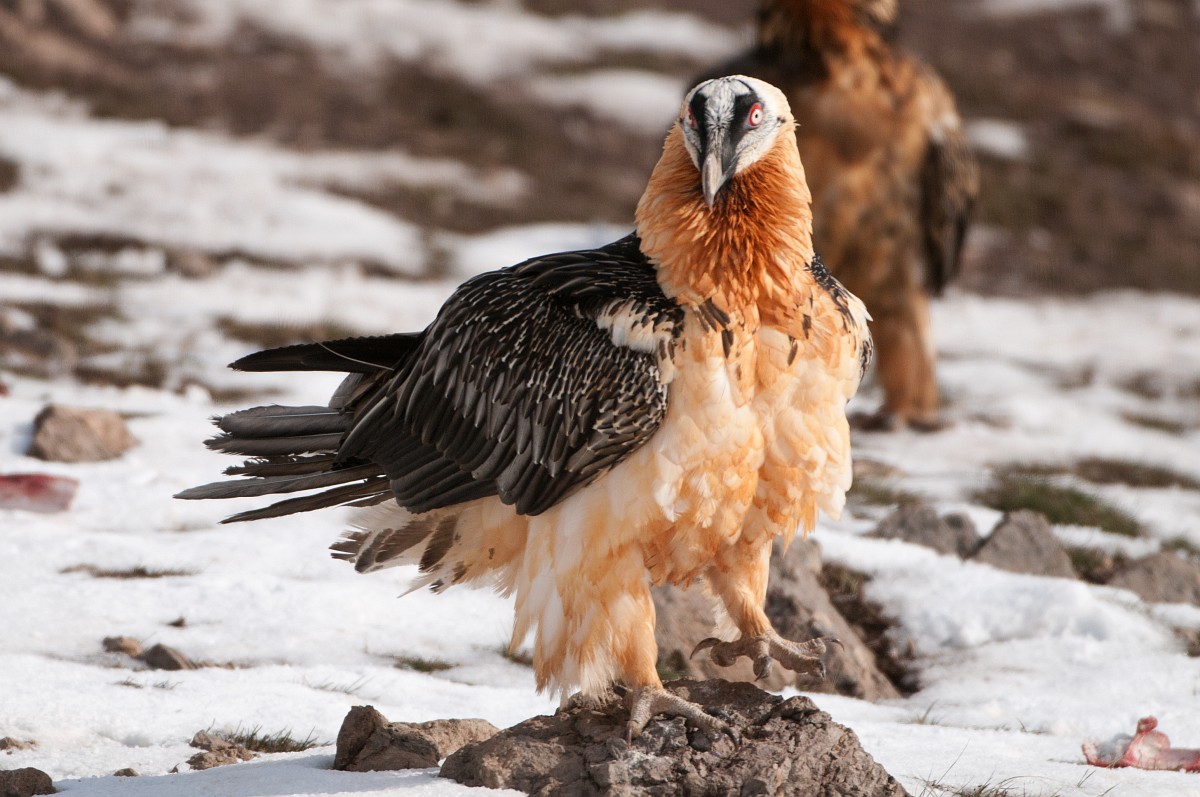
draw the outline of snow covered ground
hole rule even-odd
[[[415,329],[427,323],[457,280],[535,254],[610,240],[624,230],[590,223],[531,225],[472,235],[427,230],[344,195],[337,187],[436,186],[499,204],[534,189],[520,173],[417,158],[403,152],[292,152],[259,140],[91,117],[84,105],[0,82],[0,155],[20,165],[20,181],[0,198],[0,256],[31,259],[31,268],[0,269],[0,327],[36,330],[35,306],[105,309],[87,329],[95,363],[121,372],[153,361],[167,369],[161,388],[84,385],[66,376],[46,378],[15,353],[0,372],[0,472],[51,472],[81,480],[70,511],[44,515],[0,509],[0,736],[37,742],[32,749],[0,752],[0,768],[39,767],[72,796],[479,794],[424,772],[355,774],[330,771],[332,743],[348,707],[369,702],[394,721],[478,716],[503,727],[555,706],[535,692],[531,670],[501,654],[511,626],[511,607],[486,591],[406,595],[402,572],[360,577],[325,551],[346,523],[340,510],[243,526],[217,525],[235,506],[175,501],[173,492],[213,479],[228,461],[202,448],[210,416],[245,404],[213,400],[234,391],[254,391],[261,401],[319,402],[333,387],[325,376],[233,374],[223,365],[257,347],[228,328],[324,324],[363,334]],[[872,575],[867,595],[885,606],[917,654],[922,690],[909,698],[875,704],[820,693],[812,699],[859,734],[868,750],[916,796],[991,785],[999,796],[1162,797],[1200,793],[1200,775],[1088,768],[1079,744],[1131,732],[1139,717],[1154,713],[1177,745],[1200,746],[1200,660],[1188,657],[1175,629],[1200,630],[1200,608],[1148,605],[1128,592],[1080,582],[1012,574],[903,543],[864,537],[887,507],[856,503],[843,520],[822,522],[817,535],[826,559]],[[985,533],[999,516],[971,496],[1004,464],[1064,466],[1087,456],[1146,463],[1200,480],[1200,300],[1121,292],[1074,300],[1001,300],[954,293],[936,306],[934,323],[951,426],[938,434],[857,434],[856,455],[886,469],[888,488],[922,496],[943,511],[965,510]],[[572,64],[600,47],[676,54],[695,48],[714,61],[736,48],[743,34],[677,14],[623,15],[600,24],[526,14],[510,3],[352,1],[334,21],[318,0],[276,9],[243,0],[210,0],[173,23],[138,6],[142,36],[214,38],[244,17],[349,57],[422,57],[473,82],[548,63]],[[1136,541],[1087,527],[1055,528],[1070,543],[1142,555],[1169,543],[1200,547],[1200,491],[1073,481],[1137,517],[1146,531]],[[49,401],[122,411],[140,444],[117,461],[84,465],[49,464],[25,457],[33,416]],[[672,78],[629,68],[544,74],[532,90],[546,102],[609,108],[603,99],[628,91],[627,126],[652,126]],[[186,772],[192,734],[209,727],[312,735],[319,747],[203,772]],[[114,634],[169,645],[210,666],[183,672],[151,671],[100,644]],[[180,272],[171,259],[185,249],[203,252],[210,264],[198,273]],[[445,254],[448,278],[423,277],[433,246]],[[62,235],[107,236],[121,245],[64,246]],[[86,567],[117,572],[143,568],[157,578],[97,578]],[[486,30],[485,46],[465,47],[462,30]],[[853,408],[872,409],[879,395],[869,384]],[[144,777],[112,777],[127,766]]]
[[[11,395],[0,404],[3,470],[51,472],[80,478],[81,489],[70,512],[54,515],[0,511],[0,578],[6,597],[0,609],[0,735],[37,741],[37,747],[1,758],[5,767],[36,766],[50,772],[66,794],[318,794],[367,793],[455,794],[466,790],[423,773],[356,775],[328,772],[328,747],[209,772],[131,780],[105,776],[125,766],[156,777],[187,760],[195,730],[259,726],[331,742],[348,707],[370,702],[392,719],[480,716],[502,726],[554,707],[535,693],[530,670],[500,655],[512,621],[507,603],[486,592],[462,589],[397,597],[403,579],[390,573],[362,578],[324,552],[345,522],[340,510],[234,527],[216,525],[232,507],[173,501],[172,492],[210,479],[225,462],[199,445],[216,407],[198,386],[181,394],[138,388],[121,390],[5,376]],[[1195,775],[1090,769],[1081,762],[1080,742],[1130,731],[1140,715],[1156,714],[1167,733],[1184,746],[1200,741],[1200,668],[1172,635],[1171,624],[1200,629],[1200,608],[1158,612],[1127,592],[1070,581],[1010,574],[898,542],[866,538],[874,511],[821,527],[817,537],[827,558],[873,575],[869,596],[887,606],[918,650],[923,690],[909,698],[878,705],[814,694],[817,703],[857,731],[870,751],[915,794],[927,779],[944,784],[1005,784],[1017,794],[1157,796],[1196,793]],[[955,426],[937,435],[859,435],[858,455],[897,467],[896,486],[922,494],[945,510],[966,508],[986,531],[996,514],[968,501],[988,464],[1120,454],[1200,477],[1200,415],[1196,397],[1147,399],[1117,386],[1148,370],[1179,386],[1200,381],[1200,301],[1117,293],[1086,300],[1022,303],[955,295],[938,306],[936,326]],[[141,444],[115,463],[54,465],[23,457],[32,418],[47,400],[121,410]],[[1200,542],[1200,496],[1193,491],[1111,488],[1110,496],[1146,522],[1149,546],[1180,535]],[[365,281],[341,286],[370,327],[392,314],[397,328],[417,325],[450,285],[396,283],[394,292]],[[216,666],[185,672],[146,671],[121,654],[101,652],[100,640],[112,634],[165,643]],[[331,386],[325,377],[272,376],[255,383],[281,391],[278,400],[318,401]],[[246,273],[232,265],[211,279],[184,287],[197,309],[239,290]],[[1192,422],[1189,431],[1170,435],[1121,420],[1131,408]],[[72,569],[80,565],[180,573],[159,578],[102,579]],[[1096,374],[1089,386],[1064,390],[1061,376],[1082,367]],[[265,293],[257,311],[284,313],[291,299]],[[445,662],[449,669],[423,674],[396,662]],[[210,354],[214,368],[241,351],[228,342]],[[323,284],[320,270],[288,276]],[[131,308],[153,308],[154,299],[140,296]]]

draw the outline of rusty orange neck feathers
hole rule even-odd
[[[789,330],[799,320],[798,305],[814,284],[807,267],[813,258],[811,200],[796,145],[791,122],[779,134],[772,148],[759,160],[730,179],[710,209],[702,198],[699,174],[686,149],[678,125],[667,136],[663,154],[638,205],[636,218],[644,252],[658,268],[658,280],[666,294],[686,306],[701,306],[710,300],[719,310],[753,324],[758,322]]]

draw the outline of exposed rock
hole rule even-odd
[[[1068,554],[1063,546],[1054,535],[1046,518],[1039,513],[1027,510],[1021,510],[1006,514],[974,554],[973,560],[1012,572],[1075,579],[1077,576]]]
[[[0,770],[0,797],[30,797],[34,795],[45,795],[57,793],[50,776],[43,771],[33,768],[23,768],[12,770]]]
[[[437,747],[439,760],[451,755],[466,744],[482,741],[490,738],[501,730],[486,720],[475,718],[467,719],[442,719],[419,723],[392,723],[393,726],[408,727],[425,735]]]
[[[47,513],[59,512],[69,508],[79,484],[78,480],[68,477],[55,476],[46,474],[0,474],[0,508]]]
[[[135,769],[127,767],[114,772],[112,776],[121,777],[138,777],[141,775]]]
[[[202,279],[210,276],[219,269],[217,262],[205,252],[193,249],[179,249],[170,253],[168,264],[170,270],[189,279]]]
[[[875,665],[874,655],[833,605],[817,579],[821,567],[819,547],[810,540],[795,542],[784,555],[779,545],[773,553],[766,603],[767,614],[775,628],[786,639],[805,640],[821,636],[837,638],[843,646],[832,646],[826,658],[828,677],[824,682],[774,666],[762,685],[771,690],[799,684],[805,689],[830,691],[870,700],[899,697],[899,693]],[[697,586],[687,590],[666,586],[655,590],[656,630],[661,674],[665,677],[720,678],[731,681],[756,682],[750,661],[744,658],[731,667],[719,667],[703,652],[691,658],[691,651],[699,641],[712,635],[716,623],[712,600]]]
[[[138,657],[152,669],[172,671],[198,669],[197,665],[185,655],[177,650],[160,643],[153,646]]]
[[[255,757],[254,753],[243,746],[224,738],[209,733],[205,731],[196,732],[189,746],[200,748],[203,752],[195,754],[186,761],[192,770],[202,770],[250,760]]]
[[[9,751],[18,750],[26,750],[36,748],[36,742],[32,741],[23,741],[9,736],[0,738],[0,750],[5,750]]]
[[[110,637],[105,637],[102,642],[103,648],[106,652],[122,653],[131,657],[136,658],[143,656],[143,647],[140,641],[131,637],[121,636],[112,636]]]
[[[670,797],[677,795],[770,795],[814,797],[821,795],[869,795],[873,797],[904,797],[906,791],[863,750],[853,732],[837,724],[805,697],[785,699],[744,683],[681,681],[666,685],[669,691],[712,708],[742,737],[739,744],[723,734],[713,739],[686,726],[682,719],[655,718],[629,748],[624,741],[624,728],[628,715],[623,702],[615,699],[594,708],[580,704],[523,722],[485,741],[465,746],[446,760],[439,774],[467,785],[515,789],[533,795],[608,795]]]
[[[116,458],[135,445],[137,441],[129,432],[124,420],[118,413],[107,409],[70,407],[59,405],[48,405],[35,418],[33,439],[28,452],[30,456],[50,461],[77,463],[101,461]]]
[[[1183,558],[1171,552],[1163,551],[1129,563],[1115,574],[1107,584],[1130,590],[1149,602],[1174,602],[1200,605],[1200,564]]]
[[[423,723],[389,723],[385,717],[371,706],[356,706],[347,714],[338,735],[334,765],[335,770],[368,771],[435,767],[438,761],[456,751],[465,744],[485,740],[497,733],[499,729],[482,719],[435,720]]]
[[[940,517],[934,508],[926,504],[909,504],[900,506],[881,521],[871,536],[887,539],[897,539],[931,548],[943,554],[953,554],[963,557],[970,556],[979,545],[980,539],[972,521],[965,514],[957,513]]]

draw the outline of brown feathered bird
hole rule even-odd
[[[658,675],[651,584],[704,582],[720,600],[740,638],[701,642],[720,664],[748,655],[762,673],[774,658],[791,669],[820,673],[821,640],[793,643],[774,633],[763,609],[772,540],[812,529],[819,510],[838,515],[852,476],[845,405],[855,390],[870,351],[864,307],[826,272],[811,250],[809,201],[787,101],[776,88],[752,78],[730,77],[704,83],[689,92],[637,210],[637,232],[601,249],[550,255],[474,278],[457,289],[424,332],[287,347],[250,355],[232,366],[246,371],[330,370],[350,373],[327,406],[255,408],[222,416],[210,448],[253,457],[226,472],[248,478],[193,488],[179,497],[214,498],[320,491],[229,518],[245,521],[334,505],[372,505],[332,551],[364,572],[411,562],[435,591],[466,582],[485,583],[515,597],[514,645],[531,632],[538,687],[601,694],[616,682],[626,686],[632,736],[659,712],[680,715],[710,731],[722,723],[663,688]]]
[[[929,67],[890,43],[897,10],[896,0],[762,0],[756,47],[716,70],[712,74],[743,73],[771,82],[784,91],[798,120],[797,141],[813,197],[814,245],[836,277],[864,302],[872,317],[878,375],[886,397],[873,422],[885,428],[907,425],[928,429],[939,425],[939,401],[929,303],[957,273],[968,221],[978,190],[978,168],[965,140],[952,95]]]

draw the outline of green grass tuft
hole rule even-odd
[[[421,657],[410,656],[408,657],[395,657],[395,666],[400,669],[405,669],[423,673],[431,673],[443,671],[451,669],[454,665],[450,663],[438,660],[421,658]]]
[[[859,477],[854,479],[851,487],[847,492],[847,500],[856,503],[873,506],[893,506],[916,503],[920,502],[920,497],[914,494],[881,482]]]
[[[1082,490],[1056,484],[1049,477],[1010,470],[998,472],[992,485],[975,493],[974,498],[988,507],[1004,512],[1011,512],[1025,509],[1040,512],[1053,524],[1089,526],[1124,536],[1135,537],[1141,535],[1142,527],[1131,515]]]
[[[1076,463],[1074,471],[1077,475],[1088,481],[1099,484],[1125,484],[1133,487],[1156,488],[1164,488],[1177,487],[1192,490],[1200,490],[1200,480],[1164,467],[1134,461],[1099,458],[1086,458]]]

